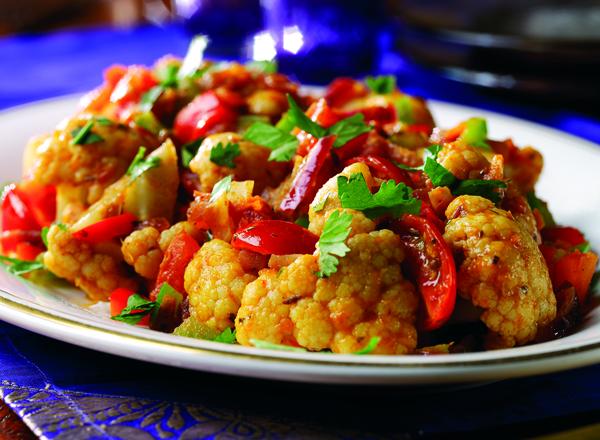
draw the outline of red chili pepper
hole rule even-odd
[[[328,87],[325,93],[325,99],[329,105],[336,107],[340,107],[353,100],[367,95],[368,93],[366,88],[362,83],[351,78],[341,77],[334,80]]]
[[[185,297],[184,278],[185,269],[195,254],[200,248],[199,244],[185,231],[182,231],[173,238],[166,251],[160,266],[158,275],[156,281],[156,287],[150,294],[150,299],[155,300],[161,286],[166,282]]]
[[[16,251],[17,247],[19,243],[26,242],[35,246],[41,246],[42,244],[41,235],[39,230],[9,230],[7,231],[3,231],[0,236],[0,242],[2,247],[2,251],[5,255],[6,253]]]
[[[235,233],[231,243],[234,248],[248,250],[265,255],[312,254],[319,238],[314,234],[306,229],[294,223],[280,220],[261,220]]]
[[[577,229],[573,227],[563,226],[557,226],[555,227],[547,227],[542,230],[542,234],[544,241],[560,244],[560,243],[565,244],[570,247],[577,246],[586,242],[584,235]]]
[[[346,161],[351,158],[364,154],[368,147],[368,141],[370,133],[364,133],[360,135],[349,141],[340,148],[335,149],[335,153],[338,158],[342,161]]]
[[[119,119],[125,122],[131,117],[131,111],[133,106],[139,103],[143,95],[153,87],[159,84],[152,73],[148,68],[141,66],[133,66],[128,68],[124,75],[118,80],[111,93],[109,101],[117,105]]]
[[[179,112],[175,119],[173,132],[176,138],[182,143],[190,142],[216,130],[225,131],[233,126],[237,119],[237,113],[233,108],[229,106],[213,91],[208,91],[198,96]]]
[[[394,163],[387,159],[377,156],[369,155],[367,156],[358,156],[351,159],[346,162],[345,165],[358,162],[366,163],[372,171],[374,175],[378,178],[386,180],[393,180],[397,183],[401,182],[412,187],[413,183],[407,171],[397,167]]]
[[[118,237],[124,236],[133,231],[137,219],[132,213],[124,213],[124,214],[113,216],[83,228],[73,233],[73,237],[81,241],[92,244],[108,241]]]
[[[124,308],[126,308],[129,297],[130,297],[136,293],[130,289],[124,288],[116,288],[111,294],[109,298],[110,306],[110,312],[111,316],[116,316],[120,314]],[[150,322],[150,315],[145,315],[136,325],[148,326]]]
[[[591,252],[583,253],[577,250],[558,259],[553,265],[549,265],[550,272],[554,289],[558,289],[567,284],[575,288],[580,304],[583,304],[588,294],[590,284],[598,262],[598,256]]]
[[[424,305],[420,321],[420,327],[425,330],[433,330],[441,327],[450,317],[454,309],[456,298],[456,268],[452,253],[439,230],[427,219],[406,213],[396,224],[396,228],[403,242],[408,255],[408,263],[411,271],[416,280]]]
[[[306,112],[306,114],[312,121],[316,122],[323,127],[328,128],[338,122],[341,118],[338,113],[331,109],[325,100],[326,99],[321,99],[311,105]],[[318,141],[318,139],[304,131],[296,129],[299,145],[297,151],[298,155],[305,156]]]
[[[336,136],[327,136],[319,140],[304,159],[295,178],[289,191],[283,199],[280,205],[279,210],[287,214],[291,214],[303,207],[306,208],[318,189],[324,182],[328,178],[320,172],[327,168],[327,163],[332,164],[331,150]]]

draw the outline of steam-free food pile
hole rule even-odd
[[[2,260],[10,272],[36,280],[48,278],[47,272],[80,288],[93,300],[110,301],[112,319],[180,335],[262,348],[365,354],[435,354],[511,347],[558,337],[571,330],[585,310],[598,258],[577,228],[556,225],[545,203],[536,197],[534,188],[543,167],[542,155],[532,147],[519,148],[509,139],[489,140],[485,119],[474,117],[452,127],[437,127],[425,101],[398,90],[393,76],[368,77],[363,81],[338,77],[321,92],[306,90],[277,71],[273,62],[213,62],[202,59],[203,40],[196,38],[184,60],[167,55],[152,66],[114,66],[105,71],[103,84],[82,98],[77,110],[51,133],[34,138],[26,147],[22,182],[6,186],[2,200]]]

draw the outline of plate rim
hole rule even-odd
[[[192,352],[196,355],[204,354],[205,359],[216,356],[263,362],[274,364],[295,364],[306,368],[310,366],[339,370],[326,373],[322,371],[319,377],[273,377],[277,379],[305,381],[326,381],[331,383],[331,379],[337,376],[344,383],[348,383],[348,375],[341,370],[360,368],[370,372],[380,368],[390,372],[391,376],[384,375],[387,383],[393,383],[395,378],[401,382],[408,378],[407,372],[413,369],[436,371],[442,369],[463,369],[473,368],[482,370],[494,366],[504,370],[512,368],[514,371],[505,371],[502,377],[514,377],[537,374],[542,370],[550,372],[579,367],[600,362],[600,338],[595,342],[583,343],[576,347],[561,347],[547,352],[526,354],[516,354],[495,359],[467,360],[454,359],[462,354],[451,355],[453,359],[443,362],[431,362],[375,363],[373,358],[386,356],[369,356],[373,360],[368,363],[355,362],[345,362],[341,357],[334,361],[325,361],[318,359],[295,358],[287,352],[285,356],[278,356],[276,351],[253,348],[249,353],[225,351],[187,344],[171,343],[154,338],[137,336],[127,332],[119,332],[95,325],[93,321],[85,323],[77,320],[63,317],[11,300],[11,296],[38,306],[38,304],[0,289],[0,318],[19,326],[19,322],[11,316],[7,319],[4,310],[15,312],[21,316],[28,314],[22,309],[30,310],[29,318],[34,317],[39,320],[39,325],[21,326],[28,329],[61,340],[65,341],[40,330],[44,326],[41,321],[53,321],[62,328],[76,327],[106,335],[109,332],[113,338],[123,338],[127,340],[142,341],[147,344]],[[443,107],[448,106],[461,110],[501,119],[509,123],[522,124],[548,132],[557,137],[575,142],[577,148],[599,153],[598,145],[587,139],[535,122],[496,112],[446,101],[428,100],[432,104]],[[71,102],[81,97],[82,93],[74,93],[26,103],[0,110],[0,118],[15,112],[24,112],[39,106]],[[97,350],[128,357],[165,364],[172,364],[163,360],[159,361],[131,355],[132,353],[114,350],[103,350],[87,346],[84,342],[66,341],[78,345]],[[549,360],[555,361],[553,367],[539,368],[534,371],[521,371],[517,366]],[[443,379],[434,381],[444,383],[472,381],[472,378],[460,378],[458,372],[445,370]],[[428,374],[409,375],[413,380],[419,377],[428,380],[419,383],[432,383],[432,376]],[[262,374],[252,374],[247,371],[232,372],[227,370],[228,374],[263,376]],[[358,375],[363,378],[358,383],[373,383],[366,375]],[[497,373],[489,377],[481,370],[479,376],[486,378],[498,378]],[[408,355],[422,359],[432,359],[432,356]],[[559,359],[568,359],[570,362],[561,363]],[[203,369],[182,365],[178,365],[186,368]],[[334,355],[342,357],[348,355]]]

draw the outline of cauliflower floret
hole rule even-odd
[[[538,328],[554,319],[556,312],[556,304],[546,264],[533,238],[513,217],[511,213],[495,207],[491,201],[477,196],[460,196],[450,203],[446,211],[449,221],[445,229],[444,239],[464,258],[458,272],[458,291],[461,296],[471,301],[474,305],[483,309],[480,319],[485,323],[490,332],[487,343],[489,348],[499,348],[525,344],[535,338]]]
[[[92,300],[106,300],[114,289],[121,287],[137,290],[138,285],[136,279],[127,274],[126,268],[118,244],[114,242],[107,242],[96,245],[84,243],[74,238],[70,231],[61,229],[58,225],[52,225],[47,234],[48,250],[44,255],[44,263],[47,269],[59,277],[64,278],[83,290]]]
[[[446,143],[438,154],[438,162],[459,179],[481,179],[483,175],[490,166],[488,159],[484,156],[483,151],[479,148],[467,145],[462,142]]]
[[[187,221],[182,221],[173,225],[169,228],[161,232],[158,242],[159,246],[162,251],[165,252],[173,239],[177,235],[181,232],[184,231],[198,242],[201,243],[205,240],[205,232],[197,228],[191,223]]]
[[[163,258],[163,252],[159,246],[159,239],[161,234],[156,228],[149,226],[131,233],[123,242],[121,248],[125,260],[128,264],[133,266],[136,273],[147,279],[155,279],[158,274],[159,268]]]
[[[317,255],[303,255],[279,271],[272,269],[261,270],[260,277],[246,287],[236,321],[237,339],[242,345],[252,345],[251,339],[265,340],[274,343],[300,346],[315,351],[327,349],[340,353],[353,353],[364,347],[372,337],[381,337],[380,342],[374,352],[381,354],[402,354],[411,352],[416,348],[417,334],[414,326],[418,305],[418,297],[412,284],[403,277],[401,266],[404,256],[400,238],[388,229],[355,235],[346,242],[351,250],[340,262],[337,272],[326,278],[320,279],[315,275],[319,268]]]
[[[73,133],[78,131],[93,117],[89,114],[80,114],[61,123],[53,133],[42,140],[38,139],[34,140],[26,162],[31,165],[26,174],[33,180],[41,184],[51,184],[57,186],[60,209],[66,212],[65,222],[73,222],[81,212],[101,197],[104,189],[123,175],[141,145],[151,149],[159,145],[155,138],[124,125],[115,123],[107,125],[95,122],[90,132],[103,138],[97,142],[84,145],[72,145]]]
[[[369,170],[368,166],[362,163],[354,163],[343,169],[341,173],[330,178],[318,191],[309,208],[309,225],[308,229],[315,234],[320,235],[323,229],[326,219],[330,216],[333,211],[338,211],[342,209],[341,203],[338,196],[337,177],[342,176],[349,177],[354,174],[361,173],[364,177],[370,190],[374,184],[374,181]],[[352,230],[351,234],[356,234],[362,232],[369,232],[375,229],[372,221],[366,218],[363,214],[353,210],[345,209],[353,215]],[[319,206],[319,210],[314,209]]]
[[[290,167],[287,163],[268,161],[271,150],[244,140],[237,133],[219,133],[207,137],[202,143],[195,157],[190,163],[190,169],[199,176],[203,191],[210,192],[217,182],[227,176],[233,174],[236,181],[253,180],[255,193],[260,193],[267,187],[277,186],[286,176]],[[229,142],[238,144],[240,149],[240,155],[234,159],[235,168],[230,168],[213,163],[210,158],[212,148],[221,143],[223,147]]]
[[[189,296],[190,314],[198,321],[219,332],[234,326],[234,320],[238,310],[244,289],[256,276],[244,270],[239,259],[239,251],[235,249],[228,243],[218,239],[213,239],[203,245],[186,268],[184,279],[185,289]]]

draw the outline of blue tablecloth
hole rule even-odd
[[[522,436],[562,430],[598,421],[600,413],[600,366],[544,376],[469,387],[423,388],[390,387],[376,388],[288,384],[190,372],[128,360],[72,346],[45,338],[0,322],[0,395],[37,434],[46,438],[125,438],[130,439],[163,438],[370,438],[473,437]],[[143,27],[132,30],[98,30],[9,38],[0,41],[0,109],[61,94],[87,90],[101,82],[101,70],[111,63],[149,63],[166,53],[184,54],[189,37],[176,27]],[[600,143],[600,123],[598,119],[555,107],[536,108],[483,95],[479,91],[426,76],[408,67],[392,53],[380,66],[381,70],[399,73],[401,87],[429,97],[475,105],[542,122]]]

